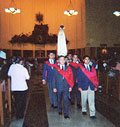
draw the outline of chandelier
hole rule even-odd
[[[11,0],[11,3],[10,3],[8,8],[5,8],[5,12],[7,13],[16,14],[21,12],[21,10],[17,8],[16,7],[15,1],[13,0]]]
[[[113,14],[118,17],[120,16],[120,11],[114,11]]]
[[[64,14],[68,16],[73,16],[78,14],[78,11],[74,10],[73,5],[71,1],[71,0],[70,1],[70,3],[68,7],[68,10],[66,10],[65,9]]]

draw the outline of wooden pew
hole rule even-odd
[[[120,118],[119,120],[120,116],[120,73],[116,73],[116,76],[114,77],[109,77],[107,73],[103,73],[101,74],[100,75],[100,82],[103,87],[103,91],[102,93],[98,93],[97,91],[96,96],[96,107],[97,111],[98,111],[113,123],[117,126],[115,127],[120,127]]]
[[[0,83],[0,125],[3,126],[4,126],[4,118],[3,107],[3,103],[2,90],[2,83]]]
[[[119,94],[118,93],[119,100],[120,102],[120,74],[119,72],[118,81],[118,92]]]
[[[8,81],[8,87],[6,88],[8,88],[7,92],[8,104],[8,109],[9,107],[8,111],[9,109],[9,116],[11,121],[11,109],[12,111],[11,104],[11,90],[10,85],[11,87],[10,83],[10,79],[9,77],[7,83]]]
[[[4,126],[3,127],[7,125],[7,123],[8,125],[11,119],[11,99],[10,84],[10,80],[9,79],[6,81],[4,81],[4,88],[3,90],[3,85],[1,81],[0,86],[0,126]]]

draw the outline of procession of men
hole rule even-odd
[[[58,35],[57,54],[57,60],[55,60],[55,54],[51,52],[49,55],[49,59],[45,63],[43,68],[43,72],[42,79],[43,84],[48,84],[48,89],[51,106],[51,107],[56,108],[58,108],[58,114],[61,115],[63,114],[65,119],[69,119],[70,117],[69,113],[70,103],[71,101],[71,105],[75,105],[75,100],[77,100],[77,107],[80,108],[82,107],[82,114],[85,115],[87,114],[87,99],[88,101],[89,108],[90,114],[90,118],[94,119],[96,118],[95,109],[95,92],[98,88],[98,84],[97,73],[93,62],[91,61],[89,56],[84,56],[82,61],[79,59],[77,54],[74,54],[72,58],[72,54],[68,54],[66,40],[64,30],[64,26],[62,25],[61,24],[60,29]]]
[[[79,108],[82,108],[82,113],[83,115],[87,115],[87,100],[88,102],[90,114],[90,118],[94,119],[96,118],[95,109],[95,91],[96,91],[98,87],[98,83],[97,74],[96,70],[94,66],[89,63],[91,63],[90,58],[88,55],[84,56],[82,62],[75,53],[72,58],[70,63],[67,56],[58,56],[58,58],[59,59],[55,60],[55,54],[51,52],[49,55],[49,57],[48,61],[45,62],[43,70],[43,78],[42,80],[45,85],[47,81],[48,87],[49,95],[51,106],[51,107],[56,108],[58,108],[58,114],[61,115],[63,114],[65,119],[70,118],[69,112],[70,104],[72,105],[77,104],[78,109]]]

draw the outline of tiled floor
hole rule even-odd
[[[59,116],[59,115],[56,108],[55,110],[51,108],[50,107],[49,103],[48,103],[47,106],[47,110],[49,125],[49,127],[115,127],[114,125],[99,113],[97,111],[96,116],[98,118],[93,120],[89,118],[89,113],[88,111],[88,115],[84,116],[82,114],[80,109],[76,109],[78,108],[75,106],[71,106],[70,111],[70,119],[64,119],[64,116]],[[47,101],[48,102],[50,101],[47,99],[49,98],[46,98]],[[47,91],[46,93],[46,97],[49,96],[47,95]]]
[[[93,120],[89,118],[89,115],[84,116],[81,114],[81,110],[79,110],[74,106],[71,107],[70,114],[70,119],[66,119],[68,120],[64,119],[64,117],[63,116],[59,116],[56,108],[55,110],[51,108],[48,102],[48,98],[46,98],[47,102],[47,110],[49,125],[49,127],[116,127],[113,124],[100,114],[97,111],[97,119]],[[18,120],[20,121],[13,121],[10,126],[11,127],[22,127],[23,120]],[[47,93],[46,91],[46,95],[47,97]]]
[[[64,119],[64,117],[63,116],[59,116],[57,112],[58,111],[56,111],[52,109],[48,109],[48,113],[49,127],[116,127],[111,123],[107,120],[107,119],[97,112],[97,119],[93,120],[89,118],[89,115],[85,116],[82,115],[80,110],[79,110],[74,107],[73,108],[72,106],[71,111],[70,119],[66,119],[68,120]]]

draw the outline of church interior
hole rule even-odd
[[[27,81],[29,91],[27,97],[27,102],[24,114],[24,118],[19,120],[15,120],[15,110],[12,97],[11,90],[11,85],[10,78],[0,73],[0,127],[86,127],[120,127],[120,0],[0,0],[0,72],[3,66],[2,64],[4,60],[8,61],[14,57],[21,57],[30,62],[30,79],[31,80]],[[97,74],[99,83],[98,90],[95,97],[96,113],[97,119],[91,120],[88,115],[82,116],[81,109],[77,109],[76,105],[70,105],[70,119],[65,119],[61,116],[58,115],[57,110],[50,107],[50,102],[48,93],[48,89],[47,85],[43,85],[42,82],[43,64],[48,58],[51,52],[55,53],[57,59],[57,51],[58,33],[60,26],[64,26],[64,30],[65,34],[68,53],[72,55],[77,54],[81,60],[85,55],[89,55],[91,59],[95,60],[98,65]],[[5,60],[1,57],[2,52],[5,55]],[[116,64],[118,65],[118,69],[115,69]],[[7,71],[6,69],[2,69]]]

